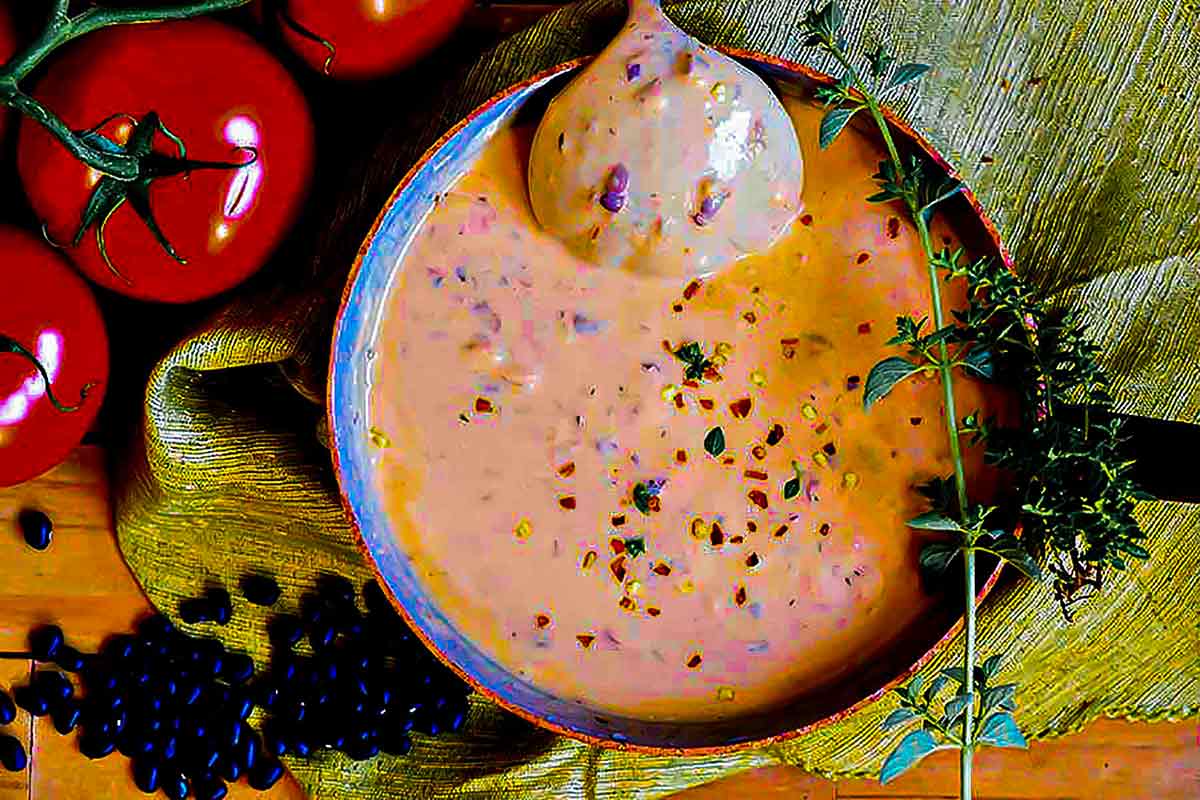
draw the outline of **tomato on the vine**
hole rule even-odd
[[[446,40],[462,20],[472,4],[472,0],[317,0],[262,0],[263,11],[281,30],[290,47],[309,65],[336,78],[369,79],[393,73],[411,65]]]
[[[31,479],[63,461],[86,434],[101,404],[108,375],[109,355],[104,323],[90,287],[70,267],[65,259],[37,236],[9,226],[0,226],[0,278],[5,288],[0,294],[0,486],[9,486]],[[34,360],[49,378],[49,387]]]
[[[302,93],[283,67],[248,35],[213,20],[111,27],[83,37],[54,62],[32,93],[77,132],[96,129],[91,141],[160,155],[153,180],[124,184],[105,178],[76,159],[40,125],[24,119],[18,141],[18,168],[31,204],[52,238],[87,276],[103,286],[140,299],[187,303],[228,290],[258,270],[289,231],[309,186],[313,157],[313,125]],[[95,204],[99,186],[106,202]]]

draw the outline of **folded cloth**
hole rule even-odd
[[[1200,19],[1173,0],[1105,0],[1068,13],[1052,0],[847,0],[847,37],[860,49],[885,40],[902,58],[936,64],[926,81],[896,98],[897,108],[949,158],[994,216],[1021,272],[1057,302],[1082,314],[1113,378],[1118,411],[1168,419],[1200,420],[1200,136],[1195,131],[1200,50],[1192,45]],[[246,291],[170,351],[153,372],[146,391],[144,423],[115,481],[117,529],[124,556],[155,604],[166,611],[213,579],[231,585],[250,567],[269,568],[285,583],[283,606],[295,607],[299,594],[323,570],[365,580],[369,576],[341,507],[325,441],[321,404],[332,319],[352,257],[397,180],[435,138],[493,94],[549,66],[599,49],[619,24],[623,2],[586,0],[562,9],[496,47],[463,74],[447,77],[428,112],[411,115],[369,160],[313,250],[317,255],[288,280]],[[1017,721],[1031,739],[1071,732],[1101,714],[1151,720],[1200,714],[1200,506],[1146,501],[1136,509],[1153,558],[1113,577],[1101,596],[1081,607],[1072,625],[1064,621],[1048,587],[1024,581],[1001,587],[980,610],[979,653],[1006,653],[1002,679],[1019,683]],[[467,732],[419,742],[411,756],[354,763],[336,754],[288,764],[315,798],[570,797],[652,798],[762,764],[792,763],[829,776],[875,775],[899,735],[882,732],[882,719],[897,706],[893,695],[830,727],[766,750],[702,758],[652,757],[599,749],[542,731],[476,698]],[[835,64],[803,46],[796,24],[808,0],[689,0],[665,5],[677,23],[707,42],[769,53],[836,73]],[[264,663],[266,614],[246,606],[222,635]],[[922,670],[926,678],[961,659],[958,639]]]

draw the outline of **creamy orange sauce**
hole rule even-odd
[[[865,203],[881,153],[851,129],[827,152],[816,149],[820,109],[787,99],[805,155],[806,213],[769,253],[741,260],[707,281],[668,283],[593,267],[538,227],[528,205],[525,176],[531,129],[504,130],[431,214],[404,259],[378,338],[371,412],[379,489],[427,590],[455,625],[513,674],[555,693],[610,712],[684,721],[743,714],[779,704],[844,676],[885,651],[933,603],[918,581],[917,557],[922,535],[902,523],[926,508],[914,485],[951,471],[937,382],[924,377],[904,383],[869,413],[862,411],[862,383],[874,363],[898,352],[887,345],[897,314],[929,312],[928,280],[915,233],[893,208]],[[694,343],[714,362],[706,378],[685,385],[683,362],[664,347]],[[962,411],[994,408],[980,385],[962,378],[956,389]],[[726,449],[717,457],[705,450],[715,428],[721,429]],[[978,454],[971,454],[970,474],[979,474]],[[964,304],[952,289],[946,303]]]

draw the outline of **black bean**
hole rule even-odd
[[[37,671],[33,677],[32,684],[37,691],[43,695],[52,707],[71,698],[74,693],[74,687],[64,674],[51,670]]]
[[[16,707],[11,698],[2,690],[0,690],[0,727],[12,723],[16,715]]]
[[[349,580],[342,576],[330,574],[323,574],[317,579],[318,593],[323,601],[332,608],[343,608],[355,606],[357,593],[353,585]]]
[[[221,800],[227,796],[227,788],[225,784],[219,777],[213,776],[203,776],[194,781],[193,786],[193,792],[197,800]]]
[[[29,509],[21,511],[18,517],[18,521],[23,533],[24,541],[32,548],[39,551],[44,551],[50,546],[53,535],[53,526],[49,517],[41,511]]]
[[[336,636],[336,626],[331,622],[324,621],[313,624],[310,630],[309,639],[314,651],[321,651],[329,648],[332,644]]]
[[[346,753],[349,758],[356,761],[363,761],[368,760],[378,755],[380,751],[379,745],[375,742],[371,742],[366,744],[356,743],[347,748]]]
[[[411,750],[413,745],[411,739],[403,732],[399,732],[383,738],[381,742],[381,749],[386,753],[390,755],[401,756],[408,754]]]
[[[161,781],[162,790],[170,800],[186,800],[190,793],[191,788],[189,780],[177,769],[163,770]]]
[[[308,758],[311,754],[313,748],[311,743],[306,739],[302,737],[297,737],[289,740],[289,750],[293,753],[302,758]]]
[[[146,794],[154,794],[160,786],[160,765],[154,758],[144,757],[135,759],[133,766],[133,772],[135,784],[139,790]]]
[[[261,747],[258,736],[249,726],[245,726],[238,745],[233,752],[234,760],[238,763],[242,770],[248,772],[254,767],[260,755]]]
[[[200,772],[204,772],[211,771],[219,761],[220,755],[219,751],[206,747],[202,745],[198,745],[197,749],[191,750],[189,754],[189,762],[193,766]]]
[[[160,739],[156,749],[161,759],[165,762],[170,762],[175,760],[178,755],[178,739],[175,735],[169,734]]]
[[[226,625],[232,618],[232,601],[229,592],[222,588],[212,588],[205,592],[205,597],[209,602],[212,613],[212,621],[220,625]]]
[[[260,682],[255,687],[255,703],[265,709],[269,710],[275,707],[280,698],[280,691],[278,687],[265,682]]]
[[[376,580],[371,579],[364,584],[362,593],[364,601],[369,612],[386,616],[391,616],[394,612],[386,595]]]
[[[103,658],[116,664],[126,661],[132,657],[135,650],[135,640],[133,636],[126,634],[118,634],[108,638],[102,646],[100,652]]]
[[[249,783],[252,788],[258,791],[265,791],[271,789],[282,777],[284,773],[284,767],[277,759],[263,759],[258,762],[255,768],[249,772]]]
[[[215,618],[215,610],[206,598],[188,598],[181,601],[178,607],[179,617],[184,623],[193,624],[211,621]]]
[[[251,574],[242,578],[240,585],[243,593],[247,600],[256,605],[265,606],[272,606],[277,602],[281,594],[280,588],[275,579],[269,576],[260,574]]]
[[[86,732],[77,739],[80,752],[88,758],[93,760],[105,758],[115,750],[115,740],[90,732]]]
[[[71,699],[60,704],[53,710],[51,715],[55,729],[62,735],[68,734],[79,725],[81,710],[78,701]]]
[[[84,655],[74,648],[64,644],[58,651],[53,661],[58,666],[62,669],[73,673],[77,673],[83,670],[86,665],[86,659]]]
[[[44,625],[33,630],[29,636],[29,643],[34,660],[41,662],[48,662],[52,661],[64,643],[64,636],[61,628],[55,625]]]
[[[285,614],[274,617],[269,624],[268,630],[271,641],[277,647],[291,648],[303,637],[303,625],[297,617]]]
[[[254,703],[249,694],[244,690],[240,690],[232,695],[228,704],[228,710],[231,716],[239,720],[247,719],[253,711]]]
[[[241,685],[248,681],[254,674],[254,662],[248,655],[239,653],[230,653],[226,657],[222,676],[230,683],[234,685]]]
[[[307,593],[301,597],[300,602],[301,618],[306,625],[312,626],[324,620],[326,615],[326,609],[324,608],[320,597],[315,594]]]
[[[168,618],[161,614],[156,613],[145,618],[138,624],[138,635],[144,641],[155,641],[169,639],[176,631],[175,627]]]
[[[27,755],[21,742],[14,737],[0,734],[0,766],[10,772],[18,772],[24,770],[27,764]]]
[[[16,705],[25,710],[35,717],[42,717],[49,713],[49,704],[46,698],[44,697],[31,686],[23,686],[15,689],[13,694]]]
[[[267,756],[280,757],[288,753],[288,743],[285,735],[269,723],[263,735],[263,748],[264,752]]]

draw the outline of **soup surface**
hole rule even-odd
[[[746,258],[706,281],[663,281],[588,265],[539,228],[530,212],[525,177],[531,127],[498,132],[473,168],[438,203],[402,260],[377,338],[370,412],[378,486],[404,549],[447,618],[496,661],[536,686],[610,713],[695,722],[761,710],[842,678],[878,656],[935,603],[918,580],[917,553],[925,535],[903,525],[926,507],[915,485],[952,472],[936,378],[909,379],[866,414],[862,408],[863,382],[874,363],[898,351],[886,345],[897,314],[927,314],[930,290],[916,235],[894,206],[867,204],[881,151],[852,129],[826,152],[815,147],[821,110],[790,96],[785,103],[799,133],[806,166],[805,211],[771,252]],[[962,413],[996,405],[979,384],[959,377],[956,389]],[[983,479],[978,452],[967,464],[973,481]],[[947,304],[962,305],[961,289],[947,288]]]

